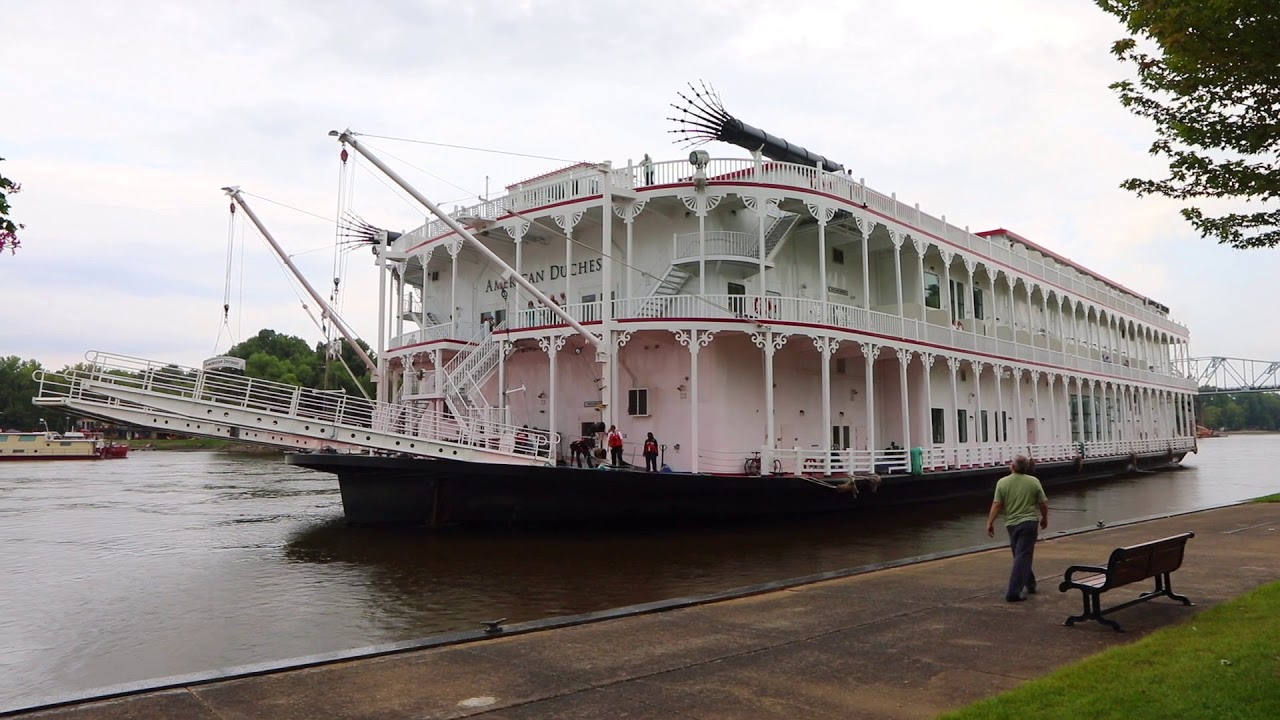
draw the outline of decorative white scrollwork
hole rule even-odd
[[[521,242],[524,236],[527,232],[530,226],[529,221],[522,219],[518,219],[505,226],[505,230],[510,237],[517,243]]]
[[[627,330],[616,333],[615,342],[616,346],[619,350],[625,346],[632,336],[634,331]]]
[[[859,346],[865,360],[873,363],[882,346],[872,343],[859,343]]]
[[[637,200],[633,202],[620,205],[616,204],[613,207],[613,212],[620,218],[629,224],[642,212],[647,204],[648,198]]]
[[[949,369],[953,376],[959,369],[961,362],[960,358],[949,356],[945,359]]]
[[[710,194],[697,193],[690,195],[681,195],[680,198],[687,208],[698,215],[703,216],[715,208],[724,199],[724,194]]]
[[[924,365],[926,372],[931,369],[937,357],[937,355],[933,353],[925,352],[921,354],[921,360]]]
[[[754,344],[759,348],[765,350],[766,354],[772,355],[778,350],[785,345],[788,339],[788,335],[774,332],[775,333],[752,333],[750,336]]]
[[[929,247],[928,239],[915,235],[911,235],[910,237],[917,254],[921,257],[925,255]]]
[[[863,236],[864,240],[872,234],[877,223],[873,217],[866,215],[862,215],[854,214],[853,219],[855,224]]]
[[[419,261],[424,270],[430,262],[435,250],[435,245],[428,245],[419,252]]]
[[[462,240],[456,237],[449,240],[446,245],[446,248],[450,256],[455,259],[460,251],[462,244]]]
[[[839,339],[828,337],[814,337],[812,340],[815,347],[819,352],[828,357],[836,352],[841,342]]]
[[[955,256],[955,252],[945,248],[939,247],[939,253],[943,261],[943,264],[949,268]]]
[[[560,228],[566,231],[570,231],[576,226],[583,216],[584,211],[579,210],[571,213],[558,214],[553,216],[555,221]]]
[[[964,265],[969,276],[973,277],[976,271],[977,263],[973,257],[966,255],[961,256]]]
[[[746,207],[755,212],[766,214],[771,210],[778,206],[780,199],[775,197],[741,195],[740,197]]]
[[[914,353],[912,350],[905,348],[898,348],[896,352],[899,363],[904,366],[908,366],[910,363]]]
[[[562,350],[566,343],[567,336],[559,335],[558,336],[544,337],[539,338],[538,342],[541,349],[549,355],[552,355]]]
[[[817,220],[820,225],[825,225],[831,220],[835,213],[836,209],[834,206],[829,206],[824,204],[808,203],[807,201],[806,206],[811,215]]]

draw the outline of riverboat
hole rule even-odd
[[[61,390],[43,387],[39,402],[161,429],[295,447],[289,463],[338,475],[347,519],[358,522],[413,522],[433,525],[740,516],[831,511],[986,494],[1015,454],[1027,454],[1047,483],[1174,465],[1195,448],[1195,381],[1181,371],[1190,335],[1165,306],[1006,228],[974,233],[870,186],[839,164],[730,117],[712,94],[691,94],[680,136],[695,143],[719,141],[744,149],[743,156],[714,158],[700,148],[679,160],[574,164],[507,187],[505,195],[445,214],[347,131],[330,133],[374,165],[432,212],[436,219],[405,234],[379,232],[373,243],[382,288],[377,341],[378,399],[367,401],[163,363],[99,354]],[[603,446],[610,425],[622,435],[622,465],[594,464],[570,447]],[[279,253],[293,267],[235,186],[224,189]],[[651,432],[658,442],[657,472],[644,472],[643,443]],[[299,276],[315,301],[347,332],[320,294]],[[328,451],[339,442],[362,449],[357,453]]]
[[[0,461],[92,460],[127,457],[128,446],[105,442],[102,438],[78,432],[59,433],[50,431],[35,432],[0,432]]]

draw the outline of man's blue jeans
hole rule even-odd
[[[1034,549],[1038,536],[1039,520],[1029,520],[1008,527],[1011,548],[1014,558],[1006,598],[1020,597],[1024,590],[1033,591],[1037,583],[1032,568]]]

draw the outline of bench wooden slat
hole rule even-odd
[[[1105,568],[1097,566],[1071,566],[1066,572],[1059,588],[1062,593],[1074,588],[1081,590],[1084,609],[1082,615],[1069,617],[1065,624],[1070,625],[1079,620],[1095,619],[1120,631],[1119,623],[1101,617],[1106,613],[1159,597],[1170,597],[1192,606],[1190,599],[1172,592],[1170,574],[1180,568],[1184,558],[1186,542],[1195,535],[1190,532],[1118,549],[1113,550]],[[1155,578],[1155,590],[1141,595],[1137,598],[1105,610],[1100,608],[1100,595],[1106,591],[1148,579]],[[1076,572],[1091,573],[1080,577],[1074,577]]]

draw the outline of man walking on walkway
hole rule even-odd
[[[1036,593],[1036,582],[1032,567],[1034,547],[1038,537],[1038,529],[1046,529],[1048,524],[1048,503],[1040,481],[1028,473],[1032,463],[1024,455],[1017,455],[1010,466],[1011,474],[1000,479],[997,483],[993,502],[988,516],[987,535],[994,538],[994,524],[997,517],[1003,512],[1014,559],[1005,599],[1010,603],[1025,600],[1027,595]]]

